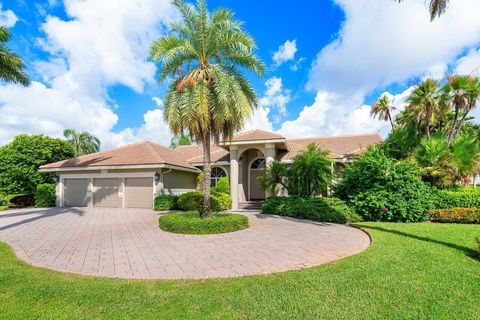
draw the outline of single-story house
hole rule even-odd
[[[201,170],[203,163],[202,147],[197,145],[181,146],[174,149],[147,141],[143,141],[100,152],[41,166],[39,171],[54,173],[57,177],[57,206],[152,208],[155,195],[162,194],[180,194],[197,189],[197,177]],[[369,134],[289,139],[277,133],[260,130],[253,130],[235,135],[232,140],[213,146],[211,151],[212,179],[212,186],[216,185],[219,178],[227,176],[230,180],[233,210],[238,208],[239,203],[265,199],[266,195],[256,180],[265,164],[275,159],[286,163],[292,162],[296,155],[312,143],[328,151],[335,162],[347,162],[362,152],[370,145],[379,143],[383,140],[376,134]]]

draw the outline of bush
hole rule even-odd
[[[230,189],[229,178],[227,177],[222,177],[217,181],[217,185],[216,186],[212,188],[212,193],[220,193],[230,195]]]
[[[465,208],[480,208],[480,190],[475,189],[471,188],[458,188],[460,189],[448,190],[438,190],[436,194],[435,204],[434,208],[438,209]]]
[[[159,211],[161,211],[174,210],[178,208],[177,204],[178,198],[178,196],[172,195],[159,195],[155,197],[154,210]]]
[[[334,188],[334,194],[351,205],[355,212],[368,221],[391,221],[412,222],[425,220],[425,211],[433,208],[436,197],[434,190],[423,182],[418,168],[412,160],[398,161],[388,158],[380,149],[373,147],[354,161],[351,165],[347,167]]]
[[[39,184],[36,189],[35,196],[35,207],[40,208],[54,207],[55,206],[56,196],[55,192],[57,187],[53,184]]]
[[[11,197],[10,200],[12,207],[19,208],[33,207],[35,203],[35,200],[34,195],[27,194],[23,194],[21,195],[16,195]]]
[[[446,209],[432,210],[428,212],[428,216],[432,222],[457,223],[480,224],[480,209],[476,208],[453,208],[451,209]]]
[[[270,197],[263,202],[262,207],[262,213],[269,214],[274,214],[302,219],[307,219],[315,221],[339,223],[356,222],[362,219],[349,207],[342,201],[336,198],[305,198],[294,196],[289,197]]]
[[[185,213],[177,213],[162,215],[159,219],[159,225],[162,230],[175,233],[188,234],[214,234],[230,232],[244,229],[248,227],[248,217],[238,214],[234,214],[214,213],[212,218],[201,218],[198,211],[190,211]]]
[[[195,210],[201,212],[203,211],[203,202],[204,196],[202,192],[195,191],[183,194],[179,196],[177,204],[179,209],[187,211],[191,211]],[[229,195],[221,193],[211,193],[211,209],[215,212],[229,210],[231,207],[231,199]]]

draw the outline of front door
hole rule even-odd
[[[249,171],[249,200],[264,200],[266,196],[264,191],[260,187],[260,183],[259,185],[258,179],[263,173],[263,169],[265,166],[265,159],[259,158],[253,161],[250,166]]]

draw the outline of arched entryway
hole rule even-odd
[[[263,200],[266,198],[265,191],[262,190],[258,181],[258,177],[259,177],[263,174],[263,170],[266,163],[265,158],[261,157],[257,157],[252,160],[249,165],[249,170],[248,175],[249,179],[248,184],[248,200]]]

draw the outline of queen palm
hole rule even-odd
[[[181,134],[185,129],[195,141],[202,144],[204,157],[203,168],[204,175],[203,179],[204,201],[202,217],[211,217],[210,200],[210,143],[230,139],[236,131],[240,130],[257,105],[257,96],[249,81],[243,76],[239,68],[250,70],[261,76],[266,68],[254,53],[256,45],[252,37],[245,32],[241,22],[233,19],[235,13],[226,9],[219,9],[210,14],[205,0],[198,0],[194,6],[180,0],[176,0],[172,3],[177,7],[183,19],[171,24],[171,34],[155,41],[151,47],[150,56],[153,61],[159,64],[159,77],[161,82],[169,78],[173,80],[168,89],[165,100],[164,116],[173,134]]]
[[[425,128],[426,139],[429,140],[431,135],[431,129],[435,114],[436,113],[441,111],[442,91],[438,82],[432,79],[426,79],[426,80],[417,85],[415,89],[407,100],[408,104],[408,108],[412,114],[416,115],[416,122],[418,126],[422,121]]]
[[[96,137],[85,131],[81,132],[78,132],[72,129],[65,129],[63,133],[68,142],[72,145],[76,156],[80,156],[82,155],[94,153],[99,151],[101,146],[100,140]]]
[[[450,0],[430,0],[429,5],[429,10],[432,22],[435,18],[442,16],[440,15],[444,14],[447,8],[448,4]],[[398,0],[398,2],[401,2],[406,0]]]
[[[374,103],[371,108],[370,114],[374,117],[378,116],[379,120],[385,121],[389,121],[393,132],[394,128],[394,123],[392,117],[392,113],[395,109],[395,108],[392,104],[391,106],[390,100],[387,95],[382,95],[379,100]]]
[[[11,39],[11,35],[9,30],[5,26],[0,26],[0,79],[5,82],[16,83],[26,86],[30,83],[29,79],[27,75],[24,71],[24,64],[21,58],[16,54],[9,49],[5,44]]]

